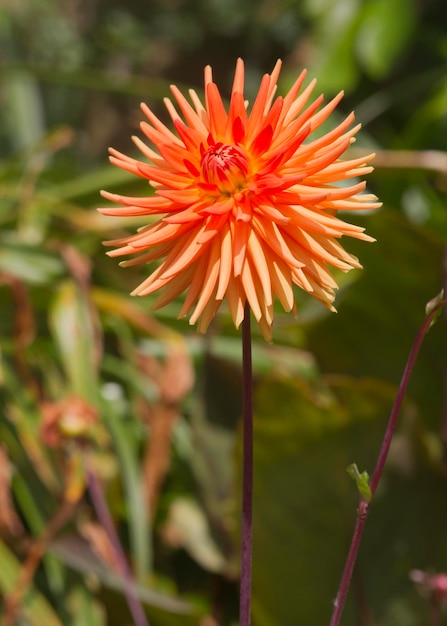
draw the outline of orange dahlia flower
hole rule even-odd
[[[339,159],[352,143],[361,125],[353,126],[353,113],[331,131],[312,139],[312,133],[326,121],[342,97],[342,92],[322,108],[323,95],[308,103],[316,81],[301,90],[306,74],[304,70],[284,98],[275,96],[281,61],[277,62],[271,74],[264,75],[252,107],[244,99],[244,63],[238,59],[228,111],[223,102],[209,66],[205,68],[205,104],[192,89],[189,103],[176,86],[170,87],[177,105],[164,99],[176,133],[163,124],[144,103],[141,108],[148,121],[141,122],[141,130],[152,146],[134,137],[134,142],[148,162],[143,162],[111,149],[110,162],[147,180],[155,194],[137,198],[102,192],[102,196],[122,206],[99,209],[103,214],[115,216],[148,216],[151,222],[135,234],[106,244],[119,247],[107,254],[114,256],[138,254],[136,258],[122,262],[123,266],[159,261],[158,265],[132,293],[142,296],[160,291],[153,308],[160,308],[187,291],[178,317],[190,314],[190,324],[199,321],[199,331],[205,331],[225,298],[236,328],[241,323],[247,301],[265,337],[271,336],[275,295],[287,312],[295,309],[293,284],[311,294],[332,310],[336,283],[328,270],[329,265],[344,271],[361,267],[357,258],[346,252],[337,240],[343,235],[373,242],[361,227],[346,223],[337,217],[338,210],[352,211],[379,207],[375,196],[363,193],[365,182],[338,185],[348,179],[362,177],[373,169],[367,165],[374,155],[343,161]]]

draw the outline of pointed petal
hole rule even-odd
[[[212,245],[211,248],[208,259],[207,266],[203,272],[202,270],[202,286],[200,295],[196,306],[190,320],[191,325],[195,323],[204,310],[207,304],[211,299],[215,299],[216,287],[219,274],[220,262],[220,245]]]
[[[233,267],[232,238],[229,226],[227,225],[222,229],[220,237],[221,243],[221,255],[220,272],[216,295],[216,299],[223,300],[231,277]]]
[[[265,304],[269,306],[273,303],[272,292],[272,287],[270,277],[269,266],[266,259],[266,255],[264,251],[264,247],[259,240],[255,233],[251,230],[248,241],[248,249],[253,270],[253,274],[256,274],[258,283],[262,292],[262,298]]]

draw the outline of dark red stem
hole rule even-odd
[[[242,325],[242,373],[243,395],[243,466],[242,489],[242,511],[241,556],[240,597],[240,605],[239,618],[240,626],[250,626],[251,622],[252,561],[252,526],[253,480],[253,391],[252,356],[250,317],[250,309],[247,303],[245,308],[244,319]]]
[[[377,462],[369,484],[371,491],[371,498],[374,496],[384,468],[402,404],[417,357],[424,338],[438,313],[440,308],[447,301],[443,300],[436,304],[425,318],[414,340],[402,377],[392,410],[389,419]],[[357,517],[349,550],[333,610],[330,626],[339,626],[350,584],[369,510],[370,505],[361,495],[357,513]]]

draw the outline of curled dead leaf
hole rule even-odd
[[[7,533],[16,537],[23,532],[23,527],[14,507],[11,492],[12,467],[6,451],[4,447],[0,445],[0,534]]]

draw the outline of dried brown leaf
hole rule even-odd
[[[16,512],[13,503],[11,495],[11,486],[12,468],[6,451],[4,447],[0,446],[0,534],[6,533],[15,536],[22,534],[24,529]]]

